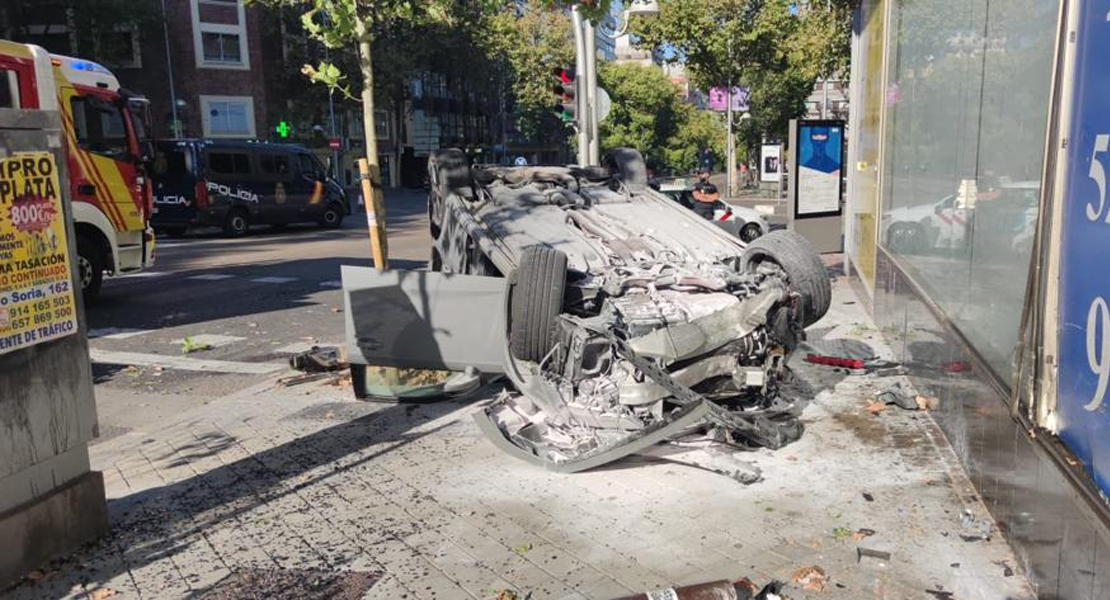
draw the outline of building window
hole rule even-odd
[[[240,38],[237,34],[208,32],[202,32],[203,61],[207,63],[226,63],[238,65],[242,63],[241,43]]]
[[[390,133],[389,120],[387,111],[375,111],[375,135],[379,141],[386,141],[390,139]]]
[[[197,68],[237,69],[246,70],[250,68],[245,14],[242,0],[191,0],[191,12],[196,62]]]
[[[142,68],[141,49],[139,31],[136,25],[118,25],[111,31],[98,33],[99,50],[98,54],[107,66],[120,69],[135,69]]]
[[[204,136],[211,137],[255,138],[255,126],[253,110],[253,99],[249,97],[207,96],[201,95],[201,102]]]

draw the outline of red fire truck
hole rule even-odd
[[[151,185],[144,166],[150,156],[149,101],[122,88],[117,79],[108,69],[92,61],[50,54],[40,47],[0,40],[0,107],[60,111],[67,158],[67,165],[82,289],[87,300],[98,294],[105,273],[117,275],[141,270],[153,264],[154,236],[149,223],[153,211]]]

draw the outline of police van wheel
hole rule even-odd
[[[225,235],[229,237],[241,237],[247,234],[249,230],[249,215],[245,210],[239,209],[235,209],[230,212],[225,220],[224,229]]]
[[[328,228],[338,228],[342,227],[344,212],[342,207],[338,204],[333,203],[328,205],[324,213],[320,219],[321,226]]]
[[[86,302],[92,302],[98,295],[102,286],[105,261],[102,251],[96,243],[81,235],[78,239],[77,249],[78,253],[78,275],[83,297]]]

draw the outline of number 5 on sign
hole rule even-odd
[[[1093,399],[1083,408],[1088,411],[1097,410],[1102,404],[1110,378],[1110,311],[1105,300],[1101,297],[1096,297],[1089,309],[1086,326],[1086,349],[1088,362],[1090,370],[1098,376],[1097,387]]]
[[[1099,195],[1097,209],[1090,202],[1086,207],[1086,216],[1091,221],[1097,220],[1103,212],[1106,199],[1106,174],[1103,165],[1099,160],[1098,155],[1107,151],[1110,146],[1110,134],[1102,134],[1096,136],[1093,150],[1091,158],[1091,163],[1088,175],[1098,185],[1099,191]],[[1107,222],[1110,222],[1110,214],[1107,214]]]

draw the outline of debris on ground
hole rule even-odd
[[[867,412],[877,416],[880,413],[886,410],[886,404],[880,401],[875,401],[868,404],[866,408]]]
[[[755,483],[762,480],[762,470],[752,462],[742,459],[742,455],[695,434],[679,439],[653,445],[641,450],[637,455],[656,459],[678,464],[687,465],[721,474],[745,485]]]
[[[533,546],[530,542],[525,542],[512,548],[513,552],[519,555],[523,555],[527,553],[532,550]]]
[[[521,597],[513,590],[509,589],[499,590],[493,600],[521,600]]]
[[[329,372],[318,372],[316,373],[304,373],[297,375],[287,377],[279,378],[276,383],[279,387],[292,387],[303,384],[326,379],[338,379],[342,376]]]
[[[294,369],[308,373],[318,373],[335,371],[346,368],[346,364],[340,356],[339,347],[329,346],[324,347],[318,346],[312,346],[309,350],[293,355],[290,359],[290,366]]]
[[[876,356],[871,346],[861,341],[849,339],[826,339],[807,342],[804,346],[807,350],[805,361],[815,364],[855,370],[867,370],[871,371],[895,369],[902,368],[896,363]]]
[[[925,593],[936,598],[943,599],[950,599],[954,598],[954,594],[952,592],[946,591],[942,589],[936,589],[934,590],[925,590]]]
[[[862,562],[863,558],[873,558],[885,562],[889,562],[892,556],[890,552],[871,549],[863,547],[857,547],[857,562]]]
[[[757,587],[747,577],[743,577],[734,582],[723,580],[680,587],[659,589],[620,598],[619,600],[656,600],[660,599],[675,600],[696,600],[706,598],[726,598],[738,600],[787,600],[781,594],[783,583],[779,581],[772,581],[756,594]]]
[[[862,492],[862,497],[868,502],[874,502],[874,497],[871,493],[867,492]]]
[[[876,534],[875,530],[865,528],[861,528],[851,534],[854,541],[859,541],[868,537],[870,537]]]
[[[1013,568],[1009,565],[1008,561],[1003,560],[1001,561],[993,561],[993,564],[1003,567],[1003,577],[1010,577],[1014,576],[1015,572]]]
[[[917,395],[904,387],[900,381],[879,391],[874,394],[875,401],[888,405],[892,404],[906,410],[917,410],[920,408],[917,400]]]
[[[214,347],[210,344],[196,341],[191,336],[186,336],[182,341],[182,354],[185,355],[201,351],[209,350]]]
[[[938,398],[931,396],[918,395],[915,399],[920,410],[934,410],[939,408],[940,402]]]
[[[839,541],[845,540],[852,536],[853,532],[849,528],[843,527],[837,527],[832,530],[832,534],[833,538]]]
[[[88,593],[89,600],[102,600],[116,596],[118,592],[111,588],[98,588]]]
[[[991,522],[974,517],[969,510],[965,510],[961,516],[961,529],[960,538],[966,542],[990,541],[993,527]]]
[[[791,579],[794,585],[798,586],[805,590],[821,592],[825,589],[829,578],[821,567],[818,566],[802,567],[794,572]]]

